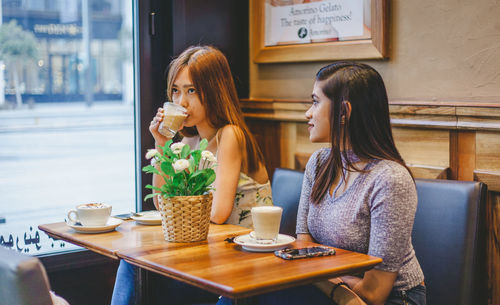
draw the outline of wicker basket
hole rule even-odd
[[[162,222],[162,227],[165,240],[171,242],[194,242],[204,240],[207,238],[210,220],[212,201],[212,193],[196,196],[180,196],[165,198],[159,196],[159,203]]]

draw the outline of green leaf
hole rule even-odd
[[[158,193],[151,193],[153,194],[149,194],[144,197],[144,201],[149,200],[147,199],[154,198],[156,196],[158,196]]]
[[[194,179],[200,176],[201,175],[203,177],[205,173],[205,170],[200,170],[190,175],[190,177],[188,183],[191,183],[191,181],[197,181],[195,180]]]
[[[151,185],[146,185],[145,188],[150,189],[156,190],[156,191],[160,192],[164,191],[162,189]]]
[[[164,147],[165,147],[169,148],[172,143],[173,143],[173,139],[171,139],[165,143]]]
[[[200,195],[204,193],[205,192],[206,186],[203,184],[199,184],[192,190],[192,194],[195,195]]]
[[[207,176],[208,174],[207,178],[206,185],[210,185],[211,184],[215,181],[216,175],[214,170],[212,169],[205,169],[207,172]]]
[[[145,173],[149,173],[160,174],[160,173],[154,166],[150,165],[143,167],[142,171],[147,172]]]
[[[170,146],[173,142],[172,138],[171,140],[167,141],[163,147],[160,146],[163,152],[163,155],[167,157],[173,158],[175,156],[170,148]]]
[[[188,169],[189,173],[194,173],[195,171],[195,160],[193,158],[189,158],[189,165]]]
[[[175,175],[175,171],[172,165],[172,163],[166,162],[162,163],[161,164],[161,169],[165,174],[169,176],[173,176]]]
[[[205,150],[208,145],[208,140],[206,139],[202,139],[199,145],[199,150],[201,151]]]
[[[174,175],[172,183],[173,185],[179,192],[180,190],[181,194],[179,195],[186,195],[186,176],[185,172],[180,172]]]
[[[186,144],[187,145],[184,145],[180,154],[180,158],[183,159],[187,158],[187,157],[190,153],[191,151],[190,146]]]
[[[164,184],[162,187],[162,194],[175,194],[175,188],[171,185],[173,184]]]
[[[201,157],[201,152],[200,150],[196,150],[192,152],[191,155],[193,157],[194,161],[194,163],[196,167],[199,166],[200,161]]]
[[[152,170],[154,167],[155,166],[149,165],[145,166],[141,169],[144,171]]]

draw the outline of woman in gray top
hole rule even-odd
[[[425,304],[425,294],[424,277],[412,246],[411,235],[417,203],[415,184],[409,171],[395,146],[391,129],[387,93],[381,76],[368,65],[351,62],[337,62],[324,67],[317,73],[312,95],[313,103],[307,114],[311,142],[329,142],[332,147],[319,150],[312,155],[306,167],[297,220],[297,239],[317,242],[326,245],[369,254],[384,259],[381,264],[359,276],[344,276],[332,281],[346,285],[368,304]],[[320,292],[310,285],[259,296],[256,301],[261,304],[332,304],[332,299],[319,297]],[[227,299],[217,304],[228,304]]]
[[[420,294],[425,303],[425,288],[421,287],[424,277],[411,242],[411,235],[417,203],[415,184],[409,171],[394,144],[390,123],[387,94],[381,76],[372,68],[363,64],[341,62],[324,67],[317,74],[313,92],[313,106],[306,112],[311,142],[331,142],[331,148],[320,150],[314,153],[307,164],[299,208],[297,224],[298,239],[316,241],[323,244],[364,253],[382,258],[383,262],[360,277],[346,276],[340,279],[369,304],[397,304],[406,302],[410,303],[414,293]]]

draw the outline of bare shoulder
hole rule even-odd
[[[222,127],[219,133],[219,137],[220,144],[227,145],[225,144],[236,145],[240,145],[237,143],[239,143],[238,139],[243,135],[243,132],[240,127],[239,127],[235,125],[229,125],[229,124],[223,127]]]

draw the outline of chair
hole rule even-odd
[[[45,305],[68,304],[66,301],[50,292],[50,286],[46,272],[40,261],[35,257],[31,257],[0,246],[0,304],[17,305]]]
[[[486,187],[483,183],[445,180],[432,180],[416,179],[416,185],[418,196],[418,205],[412,235],[413,245],[418,259],[424,273],[427,290],[427,305],[454,304],[459,305],[478,304],[486,304],[487,296],[485,255],[486,243],[486,229],[484,224]]]
[[[479,182],[416,179],[416,185],[418,197],[418,205],[412,235],[412,242],[418,259],[424,273],[427,290],[427,305],[433,305],[452,304],[463,305],[473,304],[478,305],[486,304],[487,300],[486,263],[486,228],[484,223],[485,217],[486,185]],[[273,201],[275,205],[283,207],[283,215],[281,223],[280,232],[284,234],[295,235],[296,219],[303,177],[303,173],[292,170],[277,168],[274,173],[272,184]]]
[[[299,171],[279,168],[276,168],[273,175],[272,184],[272,193],[274,205],[279,206],[283,208],[283,212],[280,227],[280,233],[295,236],[296,228],[297,211],[301,192],[303,177],[304,173]]]

